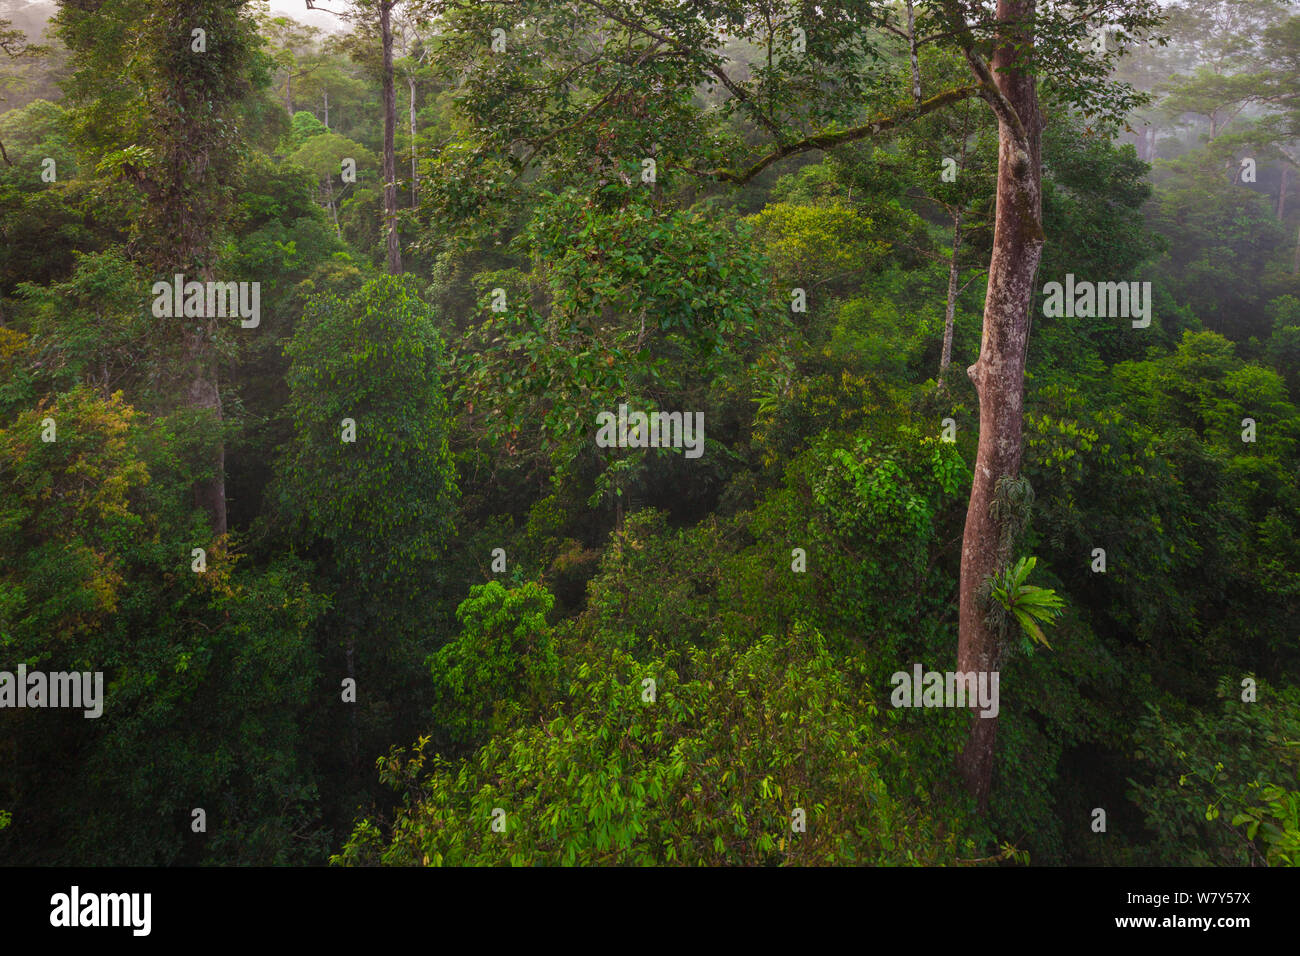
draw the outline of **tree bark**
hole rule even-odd
[[[1151,163],[1155,157],[1156,127],[1147,125],[1142,128],[1138,144],[1139,159],[1144,162]]]
[[[414,210],[418,205],[418,184],[416,138],[417,134],[416,99],[416,80],[412,74],[408,77],[409,91],[409,121],[411,144],[411,205]]]
[[[963,213],[959,207],[953,214],[953,244],[949,267],[948,285],[946,303],[944,334],[938,381],[939,389],[943,389],[947,372],[951,362],[952,346],[955,316],[955,306],[958,288],[959,269],[958,260],[962,237],[961,223]]]
[[[960,581],[958,671],[998,671],[1002,653],[998,636],[987,626],[984,583],[1005,564],[1003,523],[990,512],[999,478],[1018,476],[1022,453],[1023,386],[1034,285],[1044,239],[1041,224],[1041,118],[1035,78],[1024,71],[1022,57],[1032,56],[1031,24],[1035,14],[1036,0],[999,0],[996,16],[1001,26],[992,64],[992,78],[1003,99],[994,102],[999,114],[999,149],[995,226],[979,358],[967,371],[978,392],[980,416],[979,437],[973,482],[964,531]],[[958,760],[958,769],[982,812],[987,807],[991,785],[997,718],[981,718],[973,712],[970,737]]]
[[[909,48],[912,83],[912,94],[915,101],[919,106],[922,101],[922,93],[917,42],[915,32],[915,26],[914,9],[912,0],[906,0],[906,7],[907,29]]]
[[[381,0],[379,8],[383,55],[384,144],[383,153],[384,200],[387,235],[387,269],[390,274],[397,275],[402,272],[400,248],[397,230],[397,195],[395,149],[396,104],[394,83],[393,42],[391,15],[394,0]]]
[[[341,238],[341,228],[339,222],[336,202],[332,184],[333,176],[332,174],[326,177],[329,208],[336,231],[336,235]]]

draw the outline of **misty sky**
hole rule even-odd
[[[272,11],[277,14],[289,16],[298,21],[328,30],[340,28],[340,21],[338,17],[321,10],[307,10],[306,0],[269,0]],[[336,11],[341,11],[347,6],[343,0],[313,0],[319,6]]]

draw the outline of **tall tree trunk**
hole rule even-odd
[[[914,101],[920,106],[922,100],[922,93],[917,41],[915,31],[913,0],[906,0],[907,33],[908,37],[912,83],[912,93]]]
[[[946,375],[951,362],[952,346],[955,316],[955,307],[958,287],[959,269],[958,260],[962,237],[962,212],[959,207],[953,214],[953,241],[950,261],[946,304],[944,334],[938,380],[939,390],[944,388]]]
[[[412,210],[418,206],[418,183],[416,142],[417,132],[416,99],[416,84],[415,79],[413,75],[408,77],[409,91],[409,118],[411,150],[411,202]]]
[[[1281,168],[1280,181],[1278,200],[1276,206],[1276,216],[1280,222],[1284,218],[1285,210],[1285,203],[1288,186],[1288,179],[1289,167],[1284,163]]]
[[[1140,136],[1139,144],[1139,159],[1144,162],[1151,163],[1155,156],[1155,147],[1157,131],[1155,127],[1151,125],[1143,126]]]
[[[324,125],[328,130],[330,127],[330,120],[329,116],[330,110],[330,106],[328,96],[328,91],[324,89],[323,94]]]
[[[286,73],[285,103],[288,116],[292,118],[294,112],[292,92],[292,78],[293,76],[291,68]]]
[[[1022,452],[1023,386],[1034,285],[1044,239],[1041,224],[1041,118],[1035,78],[1022,70],[1015,46],[1021,45],[1019,56],[1032,56],[1031,26],[1035,14],[1036,0],[998,0],[999,43],[992,60],[992,78],[1003,98],[999,111],[999,152],[995,223],[980,354],[968,371],[978,393],[980,413],[979,439],[972,488],[964,531],[960,580],[958,670],[992,672],[1000,668],[1002,647],[985,620],[984,583],[1005,564],[1004,515],[997,518],[990,511],[999,478],[1018,476]],[[972,731],[957,766],[981,810],[988,807],[997,719],[980,717],[972,711]]]
[[[327,177],[328,204],[336,231],[336,235],[341,238],[341,228],[339,222],[334,192],[332,182],[333,176],[332,174]]]
[[[116,65],[124,79],[146,74],[150,81],[140,106],[142,124],[121,145],[145,146],[154,159],[142,168],[129,161],[121,164],[121,178],[139,191],[141,202],[127,247],[130,256],[156,278],[170,283],[177,274],[185,281],[213,281],[222,228],[228,221],[230,200],[239,172],[239,103],[250,90],[249,65],[256,42],[250,21],[241,15],[243,4],[234,0],[173,0],[165,4],[137,4],[129,12],[101,10],[99,4],[63,2],[59,14],[79,26],[63,35],[72,53],[73,72],[92,80],[85,57]],[[151,329],[157,375],[150,400],[170,412],[180,406],[218,425],[223,415],[219,379],[218,319],[201,315],[166,318]],[[209,471],[210,477],[193,484],[192,500],[205,509],[214,535],[227,532],[223,442],[219,431],[189,462]],[[73,94],[92,115],[110,114],[114,104],[108,84]],[[206,30],[210,46],[196,57],[190,31],[198,24]],[[116,39],[98,22],[103,15],[128,28]]]
[[[395,0],[380,0],[380,25],[382,37],[383,65],[384,144],[383,153],[384,201],[387,235],[387,269],[390,274],[396,275],[402,272],[400,248],[397,230],[397,195],[395,149],[396,106],[394,82],[393,49],[393,37],[391,23],[391,11]]]
[[[222,190],[231,186],[231,171],[237,166],[233,149],[237,95],[222,89],[230,80],[213,81],[186,51],[190,23],[202,23],[215,33],[239,31],[238,5],[207,0],[178,0],[149,13],[141,36],[155,61],[160,90],[148,108],[157,133],[158,161],[147,171],[124,165],[123,173],[143,190],[146,201],[138,252],[164,277],[182,273],[186,280],[214,281],[214,241],[229,210]],[[219,322],[214,316],[176,318],[164,335],[175,343],[174,366],[169,375],[181,403],[219,425],[222,417],[217,340]],[[200,453],[212,476],[195,482],[192,492],[195,505],[205,510],[214,536],[227,533],[224,439],[218,434]],[[248,68],[246,55],[223,63],[222,70],[242,72]]]

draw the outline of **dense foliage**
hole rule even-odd
[[[979,864],[1296,865],[1300,843],[1300,10],[1264,0],[1184,0],[1168,8],[1167,43],[1069,75],[1074,28],[1044,23],[1043,262],[1036,278],[1020,480],[999,483],[1007,569],[982,584],[991,625],[1006,642],[992,798],[982,813],[952,768],[973,719],[965,709],[895,706],[894,674],[954,669],[962,544],[980,408],[965,370],[979,354],[999,149],[995,114],[972,97],[823,150],[796,150],[737,185],[766,136],[787,144],[815,129],[843,130],[913,102],[907,39],[862,23],[898,22],[899,4],[830,3],[819,28],[785,3],[773,35],[785,51],[805,24],[807,58],[780,61],[740,2],[699,5],[730,26],[726,54],[749,68],[740,92],[692,73],[709,52],[648,44],[588,3],[525,3],[495,50],[496,4],[403,1],[391,5],[400,275],[387,275],[380,2],[355,2],[330,31],[304,26],[261,3],[112,1],[27,7],[18,26],[32,44],[0,59],[0,670],[103,672],[103,717],[50,709],[0,709],[0,862],[48,864]],[[151,288],[181,268],[189,280],[260,283],[260,323],[158,317]],[[598,443],[598,415],[621,409],[703,416],[700,449]],[[1149,327],[1113,315],[1045,313],[1046,288],[1077,281],[1148,284]],[[927,85],[963,75],[960,52],[936,42],[918,56]],[[223,480],[229,526],[215,530],[199,490]],[[677,3],[645,2],[661,22],[694,36]],[[918,4],[922,33],[937,29],[942,4]],[[209,60],[192,49],[191,21],[205,23]],[[611,58],[604,72],[581,61],[599,41]]]

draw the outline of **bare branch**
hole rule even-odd
[[[815,150],[826,150],[839,145],[879,134],[897,128],[905,122],[971,97],[984,95],[984,88],[978,84],[950,90],[927,99],[915,108],[890,116],[879,117],[868,123],[831,133],[815,135],[793,143],[783,144],[740,174],[726,169],[703,171],[682,167],[685,171],[700,177],[741,184],[748,182],[772,164],[790,155]]]

